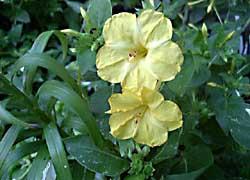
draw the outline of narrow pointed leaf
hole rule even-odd
[[[44,133],[46,141],[51,158],[57,174],[58,180],[65,180],[63,179],[71,180],[72,178],[71,172],[70,171],[68,162],[67,158],[63,145],[60,135],[55,124],[51,123],[44,129]]]
[[[0,143],[0,170],[4,162],[6,157],[15,141],[21,128],[17,126],[11,126],[6,133],[2,139]]]
[[[65,58],[67,54],[68,44],[66,38],[63,34],[58,31],[56,31],[50,30],[52,31],[47,31],[40,34],[36,39],[33,44],[31,50],[30,48],[29,53],[42,53],[44,50],[49,40],[54,33],[58,38],[61,43],[63,51],[63,57]],[[31,94],[32,90],[32,84],[37,68],[38,67],[34,65],[30,65],[26,75],[25,82],[25,89],[28,94]]]
[[[27,180],[41,180],[43,177],[43,172],[47,165],[49,160],[49,153],[46,147],[43,147],[45,148],[41,148],[38,152],[38,154],[37,156],[34,160],[32,164],[31,168],[27,176]]]
[[[94,118],[89,109],[88,103],[83,99],[75,92],[73,90],[66,86],[62,83],[58,81],[52,80],[53,81],[48,81],[42,85],[38,91],[37,95],[39,96],[43,95],[50,96],[54,97],[63,102],[84,121],[88,129],[88,132],[94,141],[99,147],[103,147],[103,140],[99,130],[98,129],[97,124]]]
[[[69,74],[62,64],[58,63],[55,59],[43,53],[29,53],[20,58],[15,65],[15,67],[14,72],[18,71],[20,68],[25,67],[35,66],[37,67],[39,66],[47,69],[54,73],[62,79],[73,87],[73,88],[78,89],[77,85],[74,80]]]
[[[4,121],[8,123],[13,124],[24,127],[30,127],[33,126],[19,119],[14,116],[4,108],[0,105],[0,120]]]
[[[26,143],[22,144],[13,150],[9,152],[9,153],[3,165],[0,169],[0,176],[2,179],[3,180],[10,179],[9,176],[13,168],[19,160],[20,160],[24,157],[33,153],[37,152],[44,144],[43,142],[29,142],[31,143]]]
[[[30,48],[30,52],[36,52],[38,53],[41,52],[39,53],[43,52],[48,42],[48,41],[52,35],[53,33],[53,31],[47,31],[42,33],[36,38],[36,39],[33,44],[31,50]]]
[[[7,79],[1,72],[0,75],[0,94],[3,93],[3,94],[7,94],[13,96],[22,98],[22,99],[25,103],[26,106],[31,107],[33,106],[32,103],[28,97],[13,84],[12,83],[12,82]]]

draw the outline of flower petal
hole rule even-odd
[[[129,121],[128,121],[123,125],[119,127],[120,128],[114,130],[110,132],[113,136],[119,139],[126,139],[133,138],[135,136],[137,129],[138,125],[135,121],[131,120]]]
[[[163,126],[162,123],[164,122],[159,121],[153,117],[150,111],[146,111],[143,117],[139,123],[138,127],[137,132],[134,137],[135,141],[139,143],[148,145],[152,147],[161,145],[167,141],[168,133],[168,129]]]
[[[171,39],[172,35],[172,25],[170,20],[164,17],[164,16],[161,12],[157,12],[153,10],[144,10],[138,18],[138,25],[139,30],[142,34],[143,40],[144,38],[144,43],[142,44],[146,45],[147,48],[153,46],[153,47],[158,46],[159,46],[165,42],[166,42]]]
[[[122,13],[116,14],[114,15],[105,22],[103,30],[103,36],[106,44],[119,45],[124,46],[128,46],[134,43],[134,38],[136,35],[137,30],[136,19],[136,15],[134,14],[124,12]]]
[[[136,108],[132,110],[124,112],[118,112],[114,113],[110,116],[109,123],[111,130],[111,132],[113,132],[117,130],[122,126],[123,126],[129,121],[136,121],[136,116],[137,118],[138,114],[142,114],[145,109],[145,107],[138,107],[140,108]]]
[[[168,127],[168,131],[173,131],[177,129],[182,127],[183,123],[183,121],[173,121],[169,122],[165,122],[167,127]]]
[[[181,70],[181,66],[183,62],[183,56],[181,50],[177,44],[173,42],[169,41],[161,46],[153,49],[149,49],[148,53],[146,57],[146,67],[151,70],[151,74],[152,73],[156,76],[158,80],[165,81],[169,81],[175,78],[176,74]]]
[[[123,81],[127,74],[130,70],[130,63],[129,63],[126,61],[122,61],[118,62],[109,66],[103,67],[105,68],[98,69],[97,73],[99,77],[100,77],[104,80],[108,81],[112,83],[118,83],[122,81]]]
[[[182,126],[183,121],[182,120],[182,113],[179,108],[174,102],[170,101],[165,101],[160,105],[156,108],[157,109],[152,110],[152,114],[156,119],[160,121],[165,122],[165,127],[167,127],[169,131],[175,130],[176,129]]]
[[[110,118],[109,122],[111,131],[110,132],[112,135],[120,139],[126,139],[133,138],[135,135],[138,128],[138,124],[141,119],[140,120],[140,115],[144,112],[146,107],[145,106],[141,106],[139,107],[134,109],[130,111],[113,113]]]
[[[128,51],[128,49],[114,46],[112,46],[105,45],[98,51],[96,59],[96,63],[97,69],[105,68],[106,67],[112,65],[121,61],[128,60],[129,49]]]
[[[149,108],[153,109],[160,105],[164,100],[164,98],[162,94],[161,94],[157,91],[146,88],[143,88],[141,92],[142,99],[143,103],[148,105],[149,107]]]
[[[131,69],[128,73],[126,77],[122,83],[122,87],[125,89],[130,89],[139,90],[144,87],[146,87],[154,89],[156,85],[157,81],[157,79],[139,63],[135,65],[134,65],[133,69]],[[144,62],[140,63],[143,64],[143,63]],[[139,60],[142,61],[144,60]]]
[[[121,94],[114,94],[109,98],[109,102],[111,109],[111,113],[115,112],[119,112],[121,111],[123,112],[131,110],[138,107],[142,105],[141,99],[137,96],[133,94],[133,93],[129,91],[126,91]]]

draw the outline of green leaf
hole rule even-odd
[[[38,91],[37,95],[42,96],[42,95],[51,96],[56,98],[61,101],[74,112],[83,120],[86,125],[88,129],[88,131],[94,141],[99,147],[103,147],[103,140],[99,131],[95,120],[89,109],[88,105],[85,99],[83,99],[76,93],[71,89],[58,81],[48,81],[42,85]]]
[[[44,50],[49,40],[53,34],[58,38],[62,46],[63,53],[63,57],[65,58],[67,53],[68,42],[65,36],[62,32],[56,30],[52,30],[50,31],[46,31],[42,33],[37,37],[32,46],[30,50],[29,49],[29,53],[42,53]]]
[[[21,166],[21,168],[16,169],[15,168],[11,174],[11,179],[21,179],[25,178],[31,166],[30,164],[25,164]]]
[[[92,172],[88,170],[77,162],[75,160],[71,165],[73,179],[76,180],[95,180],[95,173]]]
[[[0,178],[1,176],[3,180],[7,179],[11,179],[7,177],[10,175],[10,174],[13,168],[19,160],[26,156],[36,152],[44,145],[42,142],[29,142],[31,143],[26,143],[22,144],[13,150],[9,152],[9,153],[2,167],[1,169],[0,167]]]
[[[13,72],[17,72],[21,67],[36,67],[40,66],[49,70],[54,73],[58,76],[63,80],[73,87],[74,89],[78,90],[78,86],[75,81],[69,74],[62,64],[58,63],[55,59],[46,54],[42,53],[29,53],[25,55],[18,60],[15,65],[15,70],[14,68]]]
[[[43,177],[43,172],[47,165],[49,160],[49,153],[46,147],[41,148],[38,152],[38,153],[37,157],[33,160],[31,168],[29,171],[28,175],[27,176],[27,180],[41,180]]]
[[[77,53],[77,62],[80,68],[81,72],[82,76],[83,75],[88,71],[94,69],[96,57],[96,53],[92,51],[90,50],[92,49],[85,49]]]
[[[181,68],[181,72],[177,74],[176,78],[173,80],[167,83],[168,88],[177,95],[179,96],[183,96],[190,88],[194,88],[199,86],[206,82],[210,77],[211,74],[209,69],[208,68],[206,59],[204,57],[197,55],[190,54],[186,54],[185,57],[184,63]]]
[[[250,133],[249,135],[250,127],[250,115],[248,111],[246,110],[250,109],[249,105],[245,103],[243,99],[235,94],[233,94],[230,96],[225,96],[225,94],[222,90],[216,89],[212,88],[214,89],[210,89],[210,94],[212,95],[209,100],[209,103],[211,107],[215,112],[217,121],[226,134],[230,131],[231,134],[235,140],[236,141],[243,146],[244,146],[249,149],[250,149]]]
[[[33,53],[42,53],[44,50],[48,42],[48,41],[52,35],[53,33],[53,31],[48,31],[41,33],[36,39],[33,44],[30,50],[29,51]]]
[[[20,9],[21,10],[17,12],[16,21],[17,21],[25,23],[29,23],[30,21],[30,17],[27,11]]]
[[[112,16],[112,8],[110,0],[91,0],[87,11],[90,21],[93,26],[93,27],[98,28],[102,28],[102,27],[107,19]]]
[[[170,134],[167,142],[161,147],[159,152],[157,153],[153,159],[153,163],[155,164],[165,160],[168,159],[172,158],[176,155],[178,151],[179,142],[182,132],[182,128],[181,130],[177,130],[173,132],[170,132]]]
[[[72,178],[71,172],[70,171],[68,162],[66,154],[64,150],[64,149],[61,138],[56,126],[55,127],[54,123],[50,123],[46,128],[45,126],[44,133],[45,137],[48,148],[53,164],[55,167],[58,179],[61,180],[68,179],[66,180],[71,180]]]
[[[117,156],[105,151],[103,151],[96,147],[87,136],[76,136],[78,137],[71,138],[66,140],[65,142],[66,148],[69,154],[75,158],[79,163],[88,169],[94,172],[97,172],[107,176],[111,176],[114,177],[119,175],[125,171],[129,168],[129,164],[127,160],[122,159],[118,156]]]
[[[172,19],[175,19],[182,8],[187,2],[187,0],[174,0],[172,1],[163,1],[163,11],[166,16]]]
[[[25,105],[31,108],[32,107],[33,107],[32,103],[26,95],[22,92],[15,86],[14,87],[14,83],[13,85],[12,82],[7,79],[1,72],[0,75],[0,94],[3,93],[3,94],[7,94],[12,96],[16,96],[14,97],[16,98],[20,97],[25,103]]]
[[[203,57],[199,55],[193,55],[194,68],[195,70],[194,74],[193,74],[191,82],[190,81],[190,86],[195,87],[197,87],[201,85],[207,81],[210,77],[211,73],[208,66],[208,60]]]
[[[221,108],[221,111],[226,111],[227,115],[225,118],[227,118],[229,121],[229,126],[230,132],[234,139],[240,144],[250,149],[250,133],[249,135],[250,127],[250,115],[248,111],[247,113],[247,108],[248,110],[250,109],[249,105],[245,104],[243,99],[240,97],[232,95],[227,101],[227,104],[224,110],[222,106]]]
[[[80,13],[80,7],[84,7],[84,5],[82,3],[75,1],[64,0],[68,6],[72,8],[76,13]]]
[[[129,157],[135,149],[135,144],[133,140],[131,139],[127,139],[129,140],[118,140],[119,145],[119,149],[121,157]]]
[[[23,28],[23,24],[15,24],[17,25],[13,25],[10,31],[8,36],[9,38],[12,42],[12,43],[16,44],[21,38]]]
[[[22,121],[22,120],[19,119],[15,117],[9,112],[2,107],[2,105],[0,105],[0,120],[3,121],[4,121],[8,123],[24,127],[32,127],[32,125]]]
[[[172,174],[167,176],[166,179],[171,180],[194,180],[198,178],[205,170],[213,164],[213,157],[212,153],[209,148],[203,145],[198,145],[194,146],[187,151],[184,152],[183,159],[183,163],[187,172],[185,173]]]
[[[30,48],[29,53],[42,53],[44,50],[50,38],[53,34],[54,33],[58,38],[62,45],[63,53],[63,57],[65,58],[67,54],[68,45],[66,37],[61,32],[51,30],[53,31],[47,31],[40,34],[36,39],[33,44],[31,50]],[[32,84],[37,68],[35,65],[29,65],[25,81],[25,91],[29,94],[31,94],[32,90]]]
[[[19,133],[21,128],[17,126],[11,126],[5,134],[0,143],[0,169],[1,169],[6,157],[15,141],[16,141],[18,134]]]
[[[103,115],[105,112],[109,110],[109,107],[108,100],[112,93],[112,89],[111,86],[106,86],[101,88],[96,90],[96,91],[90,98],[90,105],[92,112]]]
[[[63,53],[63,59],[65,59],[67,55],[68,49],[68,42],[67,37],[64,35],[65,34],[59,31],[54,31],[55,36],[58,38],[61,44]]]
[[[3,93],[12,96],[12,99],[16,101],[15,103],[17,102],[22,104],[22,108],[27,108],[31,111],[36,113],[36,116],[40,115],[38,116],[42,119],[37,118],[36,121],[37,122],[41,123],[41,125],[43,125],[45,120],[45,122],[49,120],[49,119],[46,114],[39,109],[37,103],[28,97],[21,91],[10,82],[4,75],[0,73],[0,94]],[[4,121],[4,118],[6,122],[18,124],[25,127],[29,126],[33,126],[26,123],[24,124],[25,123],[21,120],[18,120],[18,119],[10,115],[10,113],[6,112],[6,111],[0,104],[0,108],[2,112],[2,117]]]
[[[63,110],[61,115],[58,114],[57,117],[57,119],[59,122],[62,121],[61,128],[64,128],[73,129],[82,133],[83,134],[87,134],[88,132],[87,128],[85,124],[79,116],[74,113],[69,109],[65,109],[68,107],[66,106],[67,107]]]
[[[224,91],[220,89],[214,88],[209,88],[208,91],[209,94],[211,94],[210,99],[209,97],[208,102],[212,110],[214,110],[216,114],[216,119],[220,126],[226,134],[228,134],[229,128],[229,121],[226,116],[227,116],[226,111],[226,107],[225,107],[227,104]],[[222,108],[223,107],[225,108]]]
[[[125,177],[125,179],[123,180],[145,180],[145,175],[143,174],[139,174],[137,175],[133,175]]]
[[[185,58],[184,63],[181,68],[181,72],[178,74],[177,75],[175,79],[167,83],[168,88],[177,95],[182,96],[184,95],[188,88],[190,88],[190,83],[192,79],[193,75],[195,71],[194,67],[194,63],[192,55],[186,55]]]

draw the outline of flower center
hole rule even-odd
[[[139,122],[143,117],[147,109],[147,107],[143,106],[144,107],[140,107],[142,108],[141,111],[136,114],[135,115],[134,117],[135,123],[136,124],[140,123]]]
[[[141,48],[134,49],[129,52],[128,57],[128,61],[130,62],[134,62],[143,58],[147,55],[147,51],[148,52],[146,48],[142,47],[139,47]]]

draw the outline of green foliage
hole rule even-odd
[[[70,180],[73,178],[69,169],[69,166],[65,151],[62,142],[62,140],[57,129],[57,128],[53,122],[49,124],[48,125],[48,126],[44,128],[44,134],[48,148],[49,153],[51,157],[51,159],[55,167],[56,172],[58,177],[58,179],[65,179],[63,178]]]
[[[125,0],[92,0],[80,1],[66,0],[62,1],[54,0],[46,1],[24,0],[1,0],[0,5],[0,169],[0,179],[26,179],[30,180],[53,179],[66,180],[77,179],[115,179],[137,180],[152,179],[188,180],[201,179],[250,179],[250,55],[249,41],[250,25],[250,2],[246,0],[161,0]],[[111,94],[120,91],[119,85],[104,82],[97,76],[95,64],[96,53],[103,44],[102,29],[105,22],[111,15],[124,11],[138,13],[143,9],[150,8],[163,12],[172,22],[174,29],[173,40],[178,43],[184,54],[185,59],[180,72],[175,79],[162,85],[160,89],[165,98],[174,101],[180,108],[183,113],[184,123],[183,128],[170,133],[167,142],[160,147],[150,148],[146,146],[136,144],[133,140],[117,140],[109,134],[108,114],[109,106],[107,101]]]
[[[125,160],[107,151],[104,151],[95,146],[88,137],[79,137],[75,136],[77,137],[71,138],[66,140],[65,143],[67,150],[71,156],[75,159],[82,165],[92,171],[100,173],[107,176],[117,176],[119,175],[128,169],[129,165],[128,161]]]

